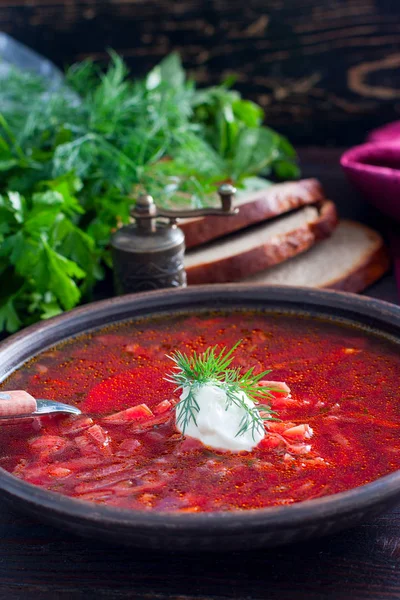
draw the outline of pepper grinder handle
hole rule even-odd
[[[239,208],[233,208],[233,202],[236,192],[236,188],[230,184],[222,184],[218,190],[222,208],[206,207],[199,209],[175,210],[159,209],[154,202],[152,196],[145,194],[139,197],[135,207],[131,212],[131,216],[135,219],[139,229],[145,229],[148,231],[154,231],[156,218],[164,218],[168,219],[171,225],[175,225],[178,219],[189,218],[196,218],[206,216],[234,216],[239,212]]]

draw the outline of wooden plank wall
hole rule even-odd
[[[88,56],[105,59],[107,47],[112,47],[124,56],[135,73],[142,74],[173,48],[181,53],[185,63],[199,82],[210,84],[231,72],[238,73],[238,86],[245,94],[261,103],[266,110],[268,122],[299,144],[343,145],[361,141],[367,129],[400,117],[400,0],[0,0],[0,29],[48,56],[61,66]]]

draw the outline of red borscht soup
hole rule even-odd
[[[209,312],[136,320],[74,339],[43,353],[9,377],[0,387],[4,389],[25,389],[36,397],[71,403],[81,408],[82,416],[51,416],[0,425],[0,466],[23,480],[61,494],[86,501],[136,510],[199,512],[242,510],[285,505],[347,490],[367,483],[400,468],[400,408],[398,400],[400,354],[395,343],[348,325],[296,316],[271,314],[254,311]],[[175,407],[181,393],[166,378],[173,365],[167,356],[178,349],[187,354],[204,351],[215,344],[231,348],[238,340],[242,340],[235,352],[233,366],[246,370],[253,366],[256,372],[272,369],[267,379],[286,382],[290,386],[291,396],[275,393],[269,402],[278,420],[266,422],[266,436],[252,451],[230,452],[215,449],[179,432],[175,423]]]

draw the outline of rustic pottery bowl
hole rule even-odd
[[[193,551],[216,550],[240,550],[277,545],[320,536],[355,525],[388,509],[400,501],[400,470],[366,485],[341,493],[287,506],[245,511],[196,514],[153,513],[106,507],[66,497],[29,484],[0,469],[0,495],[12,505],[39,519],[83,535],[144,548]],[[197,286],[176,290],[164,290],[120,297],[88,305],[51,320],[34,325],[0,344],[0,382],[23,363],[45,349],[67,338],[113,323],[144,315],[161,314],[169,315],[176,312],[208,308],[263,308],[268,310],[327,318],[334,321],[345,321],[369,328],[400,343],[400,308],[374,299],[336,292],[275,286],[220,285],[216,286]]]
[[[382,212],[400,222],[400,142],[398,138],[383,141],[380,137],[378,142],[364,144],[353,148],[345,152],[341,158],[341,164],[349,180],[363,195],[369,202]]]

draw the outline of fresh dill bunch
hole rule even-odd
[[[231,181],[238,187],[248,187],[250,181],[272,173],[283,179],[297,177],[296,152],[283,137],[262,125],[263,110],[231,88],[232,79],[210,88],[199,88],[185,71],[178,55],[174,53],[166,57],[144,77],[133,79],[122,57],[110,50],[110,61],[105,69],[89,59],[72,66],[63,78],[50,81],[33,72],[22,72],[15,67],[0,70],[0,332],[11,332],[89,299],[98,279],[103,279],[111,263],[109,244],[111,234],[117,227],[130,222],[130,208],[141,191],[151,194],[162,208],[199,208],[219,203],[217,188],[223,181]],[[65,271],[64,259],[74,262]],[[26,244],[21,253],[21,236]],[[20,211],[24,202],[28,209]],[[75,207],[71,211],[71,197]]]
[[[257,385],[270,371],[269,369],[255,375],[253,367],[243,373],[240,368],[230,368],[236,350],[242,341],[240,340],[229,350],[225,347],[218,352],[218,346],[210,347],[201,354],[195,352],[190,356],[176,350],[169,358],[175,363],[175,371],[169,374],[167,380],[178,385],[177,389],[184,389],[186,394],[176,406],[177,423],[183,434],[192,420],[196,425],[196,414],[201,410],[196,399],[196,394],[200,387],[209,384],[220,388],[226,393],[226,412],[233,405],[243,409],[243,414],[236,437],[242,435],[250,429],[254,440],[256,433],[264,432],[264,421],[273,419],[274,412],[268,404],[260,403],[271,397],[272,387]],[[246,397],[254,402],[255,407],[249,406],[246,401]],[[259,413],[260,408],[264,414]]]

